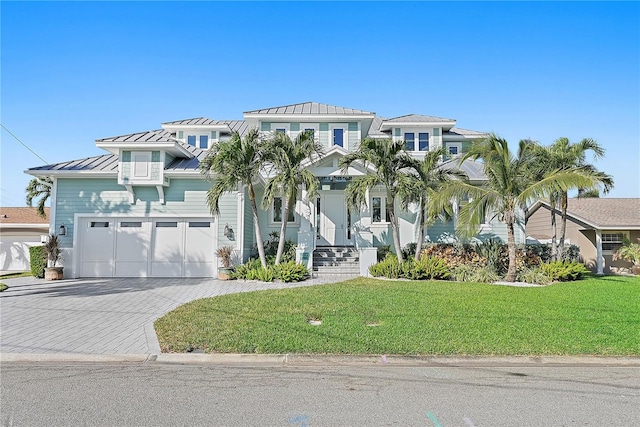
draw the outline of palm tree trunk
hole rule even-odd
[[[551,259],[556,262],[557,259],[557,232],[556,215],[555,211],[556,207],[556,198],[553,194],[550,199],[551,217],[552,232],[551,251]]]
[[[279,242],[276,256],[275,265],[279,265],[283,253],[286,240],[286,231],[289,213],[289,201],[290,197],[287,193],[283,198],[283,202],[284,206],[282,214],[281,230],[280,231]]]
[[[263,268],[267,267],[265,254],[259,221],[258,212],[255,193],[253,185],[249,185],[249,195],[253,216],[256,241],[257,246],[260,260]]]
[[[515,282],[517,273],[516,266],[516,249],[514,227],[515,214],[512,212],[505,212],[505,218],[507,225],[507,235],[508,253],[509,261],[507,274],[506,279],[507,282]]]
[[[387,194],[386,201],[386,209],[392,229],[392,235],[397,257],[400,262],[404,261],[403,260],[402,252],[400,244],[399,235],[398,225],[394,207],[394,199]]]
[[[422,249],[422,244],[424,237],[424,217],[425,219],[424,210],[424,202],[421,197],[419,205],[420,204],[418,216],[418,240],[416,244],[416,252],[414,258],[417,262],[420,258],[420,256]]]
[[[561,196],[561,227],[560,238],[558,246],[557,255],[557,260],[562,260],[563,256],[565,237],[566,232],[567,216],[568,198],[566,190]]]

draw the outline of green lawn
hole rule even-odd
[[[543,287],[527,288],[448,282],[386,281],[360,278],[339,284],[228,295],[191,302],[176,309],[156,321],[155,327],[163,352],[182,352],[198,348],[207,352],[444,355],[640,355],[640,278],[609,276]],[[321,325],[315,326],[308,323],[309,319],[322,320]]]

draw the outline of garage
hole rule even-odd
[[[216,242],[215,224],[212,218],[182,218],[166,217],[146,218],[124,217],[102,217],[98,218],[82,218],[78,221],[79,265],[80,277],[217,277],[217,259],[215,255]]]

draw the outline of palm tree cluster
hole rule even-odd
[[[460,163],[468,160],[481,161],[487,181],[480,185],[473,185],[460,169],[440,167],[446,153],[443,148],[427,152],[420,161],[406,151],[404,141],[364,138],[355,150],[341,158],[339,164],[344,174],[352,164],[359,164],[367,173],[352,179],[345,190],[345,200],[349,209],[360,211],[367,208],[370,191],[377,189],[385,192],[385,211],[390,224],[395,251],[399,260],[403,260],[396,207],[407,211],[410,205],[416,206],[418,231],[416,260],[420,255],[426,225],[443,215],[453,215],[454,201],[469,200],[460,210],[456,232],[463,236],[474,236],[488,215],[506,223],[509,264],[506,281],[516,281],[515,225],[523,221],[523,213],[534,200],[547,199],[553,207],[560,203],[562,222],[559,241],[555,240],[555,212],[552,208],[554,231],[554,255],[561,258],[566,226],[566,208],[568,191],[575,190],[582,192],[609,191],[614,183],[611,178],[586,162],[586,152],[593,151],[596,158],[604,154],[603,148],[589,138],[572,145],[567,138],[561,138],[548,147],[544,147],[531,140],[520,140],[517,153],[510,151],[507,141],[494,134],[485,139],[475,141],[468,152],[461,157]],[[276,133],[266,139],[254,128],[242,138],[236,131],[230,139],[214,146],[200,164],[203,176],[216,181],[208,193],[208,202],[213,214],[218,213],[220,197],[226,192],[237,191],[239,184],[247,187],[252,208],[257,244],[262,265],[266,266],[262,242],[254,184],[262,171],[268,176],[261,205],[265,208],[271,205],[275,197],[283,197],[282,221],[276,263],[280,261],[284,245],[289,212],[293,207],[303,185],[310,199],[318,193],[318,180],[305,166],[308,161],[321,159],[324,151],[310,132],[302,132],[294,140],[284,133]]]
[[[258,203],[254,186],[262,172],[271,177],[267,180],[261,206],[266,209],[273,201],[275,197],[283,197],[283,209],[279,244],[275,262],[279,265],[286,240],[286,229],[290,210],[298,195],[298,187],[303,184],[308,192],[308,197],[314,197],[318,188],[317,179],[301,165],[312,156],[319,158],[322,154],[322,148],[314,139],[311,131],[301,132],[293,141],[286,133],[277,132],[269,138],[264,137],[257,129],[250,129],[243,138],[238,132],[234,132],[229,140],[215,144],[200,163],[200,170],[205,179],[214,180],[214,184],[207,193],[207,202],[213,215],[217,215],[219,211],[219,203],[222,196],[228,192],[238,191],[242,185],[247,187],[253,216],[255,234],[260,260],[263,267],[267,266],[258,214]]]

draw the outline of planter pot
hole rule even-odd
[[[51,281],[52,280],[62,280],[63,278],[63,267],[46,267],[45,270],[45,280]]]
[[[218,279],[221,280],[230,280],[230,275],[233,271],[233,268],[220,267],[218,270]]]

